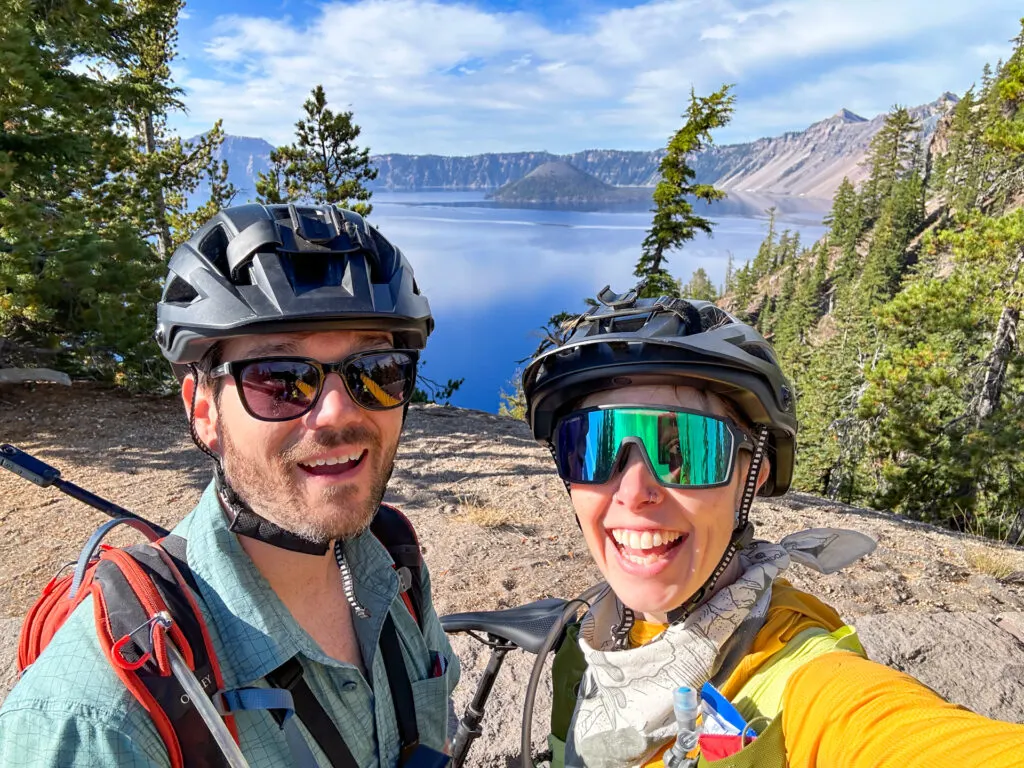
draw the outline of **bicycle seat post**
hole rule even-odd
[[[482,735],[480,723],[483,718],[486,704],[507,652],[518,647],[502,638],[488,633],[487,637],[492,650],[487,665],[475,691],[473,698],[467,707],[464,715],[460,721],[453,741],[451,768],[461,768],[472,742]]]

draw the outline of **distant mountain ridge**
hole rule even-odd
[[[845,175],[856,183],[864,177],[865,169],[860,166],[871,140],[884,123],[885,114],[868,119],[843,108],[829,118],[814,123],[805,130],[739,144],[717,146],[691,159],[699,182],[716,184],[724,189],[764,194],[830,198]],[[658,166],[665,150],[631,151],[594,149],[563,155],[541,152],[488,153],[469,156],[386,154],[371,157],[379,172],[372,188],[393,191],[434,190],[468,190],[491,191],[522,178],[545,163],[563,161],[611,186],[653,187],[658,181]],[[257,173],[267,170],[272,145],[260,138],[227,136],[218,157],[229,161],[231,181],[240,189],[239,202],[253,197]],[[921,121],[924,141],[928,142],[940,118],[959,99],[948,91],[931,103],[912,108],[911,113]]]

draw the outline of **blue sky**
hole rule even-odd
[[[323,83],[332,107],[352,109],[363,130],[361,141],[375,152],[466,154],[489,151],[544,150],[563,153],[590,148],[649,149],[661,146],[680,123],[691,85],[703,94],[726,82],[736,83],[737,108],[733,123],[716,135],[720,142],[742,141],[802,128],[845,107],[870,118],[897,103],[913,105],[931,101],[944,91],[962,92],[979,76],[983,63],[1006,56],[1024,10],[1019,0],[663,0],[644,3],[607,0],[480,0],[472,3],[431,0],[245,0],[196,0],[187,3],[181,25],[175,79],[184,88],[188,114],[175,116],[171,125],[185,136],[197,134],[222,117],[228,134],[260,136],[276,144],[289,141],[302,103],[313,86]]]

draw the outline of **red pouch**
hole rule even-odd
[[[698,737],[701,755],[708,761],[720,760],[733,755],[752,742],[754,738],[741,739],[741,735],[713,734],[703,734]]]

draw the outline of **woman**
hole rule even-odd
[[[830,607],[778,577],[793,561],[828,574],[873,551],[875,542],[856,532],[820,528],[788,536],[777,544],[755,540],[748,514],[754,495],[783,495],[791,483],[797,426],[793,394],[770,346],[757,332],[708,302],[617,296],[605,289],[597,306],[578,320],[568,341],[533,360],[523,375],[528,420],[535,437],[549,446],[569,491],[587,545],[610,588],[589,610],[556,656],[552,744],[555,766],[659,766],[676,733],[671,697],[678,686],[699,687],[711,680],[749,722],[759,719],[761,738],[721,765],[812,766],[1024,765],[1024,727],[990,721],[948,704],[911,678],[867,661],[855,633]],[[951,727],[937,740],[932,730],[939,721]]]

